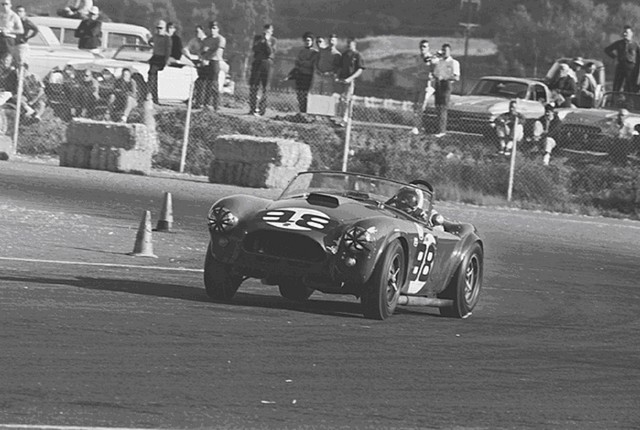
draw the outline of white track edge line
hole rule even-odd
[[[116,264],[114,263],[97,263],[85,262],[69,261],[57,260],[35,259],[26,258],[4,257],[0,257],[0,261],[8,261],[23,262],[40,263],[53,264],[70,265],[91,266],[104,267],[125,268],[140,269],[144,269],[166,271],[191,272],[198,273],[202,273],[204,269],[196,269],[180,267],[149,266],[141,265]]]
[[[115,427],[103,427],[81,426],[71,426],[49,425],[34,425],[12,424],[0,424],[0,429],[17,429],[40,430],[154,430],[149,428],[137,428]]]

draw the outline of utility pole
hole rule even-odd
[[[480,7],[481,0],[461,0],[461,18],[459,25],[464,26],[464,37],[465,35],[464,49],[463,66],[461,72],[461,92],[465,94],[465,77],[467,73],[468,63],[468,57],[469,41],[472,29],[479,26],[478,21],[478,14]]]

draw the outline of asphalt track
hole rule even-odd
[[[354,298],[314,294],[307,304],[290,303],[278,296],[277,289],[247,280],[232,305],[209,302],[203,292],[201,268],[207,240],[204,217],[211,202],[222,195],[243,192],[272,197],[274,191],[242,189],[205,183],[199,178],[143,177],[31,164],[1,162],[0,167],[0,429],[139,428],[266,428],[629,429],[640,429],[640,256],[640,222],[441,204],[443,214],[476,223],[486,242],[485,286],[478,307],[468,320],[446,319],[429,308],[402,308],[387,322],[364,320]],[[143,210],[151,210],[156,222],[164,192],[172,192],[175,223],[172,233],[152,233],[156,259],[129,256]]]

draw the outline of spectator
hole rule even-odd
[[[320,36],[317,40],[318,50],[314,67],[314,75],[312,81],[311,93],[323,95],[331,95],[335,92],[334,85],[338,72],[341,66],[341,59],[342,55],[337,48],[337,34],[332,34],[326,39]]]
[[[110,118],[116,118],[119,114],[120,118],[120,122],[127,122],[129,116],[131,112],[137,105],[137,86],[136,82],[132,77],[132,71],[128,68],[124,68],[120,77],[114,82],[113,91],[109,96],[108,101],[108,111]]]
[[[2,56],[6,53],[12,53],[14,49],[16,37],[23,34],[24,30],[21,19],[15,12],[11,10],[11,0],[2,0],[0,7],[0,56]]]
[[[43,83],[36,75],[29,70],[28,64],[24,63],[23,66],[23,89],[22,93],[21,104],[25,119],[28,122],[39,122],[41,119],[46,107],[46,98]]]
[[[555,134],[559,128],[561,122],[557,116],[553,106],[549,104],[545,106],[545,114],[534,123],[532,141],[536,145],[536,149],[543,152],[543,165],[549,165],[551,153],[556,146]]]
[[[0,88],[2,91],[9,92],[13,94],[17,91],[17,76],[15,67],[13,65],[13,56],[8,52],[3,54],[0,58]]]
[[[419,55],[417,61],[418,72],[416,81],[416,96],[414,104],[414,109],[416,121],[415,127],[411,130],[413,134],[419,134],[421,128],[426,130],[426,126],[423,115],[428,98],[430,98],[434,91],[433,84],[432,85],[434,67],[438,60],[436,56],[430,53],[429,43],[425,38],[419,42]]]
[[[584,67],[584,74],[580,83],[576,101],[576,105],[581,108],[592,108],[596,107],[596,100],[597,84],[593,74],[596,68],[594,62],[589,62]]]
[[[442,45],[442,54],[439,60],[435,65],[433,74],[435,85],[435,104],[438,117],[438,132],[435,136],[440,137],[446,135],[447,125],[447,112],[452,90],[452,85],[460,79],[460,66],[458,61],[452,58],[451,53],[451,48],[449,44]]]
[[[99,82],[95,79],[91,70],[88,69],[83,72],[82,77],[78,84],[79,111],[77,116],[84,117],[91,117],[95,114],[95,109],[100,98],[99,91]]]
[[[522,141],[524,134],[524,118],[517,110],[517,100],[512,100],[509,104],[509,111],[498,116],[494,121],[496,132],[499,142],[499,154],[510,155],[514,144]]]
[[[176,63],[180,61],[183,54],[183,45],[181,37],[177,33],[177,28],[173,22],[167,22],[167,33],[171,38],[171,46],[170,61],[176,60]]]
[[[67,18],[75,18],[84,19],[88,17],[90,9],[93,7],[93,0],[70,0],[64,8],[57,11],[57,15]]]
[[[629,25],[625,25],[622,34],[623,38],[618,40],[605,48],[604,51],[609,57],[613,58],[616,62],[615,72],[613,86],[613,91],[617,92],[621,90],[624,82],[624,91],[633,92],[637,92],[638,68],[640,65],[640,45],[633,40],[633,31]]]
[[[569,65],[563,62],[560,66],[560,76],[556,83],[549,88],[554,92],[557,106],[562,107],[571,107],[575,96],[577,92],[577,84],[570,72],[571,70]]]
[[[609,156],[615,161],[622,162],[626,160],[627,154],[631,153],[633,147],[634,135],[635,131],[633,118],[629,117],[629,111],[625,108],[620,108],[615,118],[611,119],[603,131],[604,136],[612,143],[608,145],[611,149]]]
[[[314,67],[318,53],[313,47],[314,41],[314,35],[310,32],[306,32],[302,37],[303,47],[298,53],[291,78],[295,80],[296,94],[300,112],[305,113],[307,109],[308,94],[310,89],[313,77]]]
[[[99,19],[99,10],[97,6],[94,6],[89,10],[88,17],[82,20],[75,32],[75,37],[78,38],[78,48],[92,51],[97,53],[102,45],[101,39],[102,37],[102,23]]]
[[[21,64],[28,63],[29,49],[28,40],[36,36],[39,32],[38,27],[26,16],[26,10],[24,6],[16,6],[16,12],[21,20],[24,31],[24,33],[17,36],[15,44],[14,54],[17,64]]]
[[[194,84],[193,101],[193,108],[199,108],[204,104],[205,98],[205,72],[206,68],[202,65],[201,52],[204,46],[203,41],[207,36],[202,25],[197,25],[195,28],[195,35],[187,44],[183,49],[183,54],[193,62],[196,67],[197,74],[198,76]]]
[[[220,29],[217,21],[211,21],[209,25],[210,33],[207,38],[203,40],[201,54],[204,70],[204,96],[203,105],[208,108],[217,111],[219,108],[220,90],[219,77],[221,70],[221,63],[223,60],[223,53],[226,46],[226,38],[220,35]]]
[[[159,20],[156,25],[156,31],[149,42],[153,47],[152,56],[149,60],[150,67],[148,73],[148,84],[153,103],[159,106],[158,89],[158,73],[164,69],[169,62],[172,49],[172,43],[171,38],[166,32],[166,22],[163,20]]]
[[[360,52],[356,50],[357,44],[356,38],[349,38],[347,41],[348,45],[348,49],[342,54],[341,59],[340,68],[337,77],[337,82],[340,87],[341,100],[340,107],[340,111],[338,117],[342,117],[340,125],[345,125],[350,117],[350,107],[355,88],[355,81],[363,72],[365,68],[364,60]]]
[[[258,116],[266,114],[267,98],[267,90],[272,71],[273,63],[275,57],[277,40],[273,36],[274,28],[272,24],[265,24],[261,35],[255,35],[253,42],[253,51],[254,55],[249,83],[250,87],[249,102],[249,113]],[[258,105],[258,93],[261,86],[262,90],[262,96]]]

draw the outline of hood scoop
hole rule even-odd
[[[326,207],[331,208],[337,208],[340,204],[339,200],[336,197],[329,195],[317,193],[310,193],[306,199],[309,204],[313,205]]]

